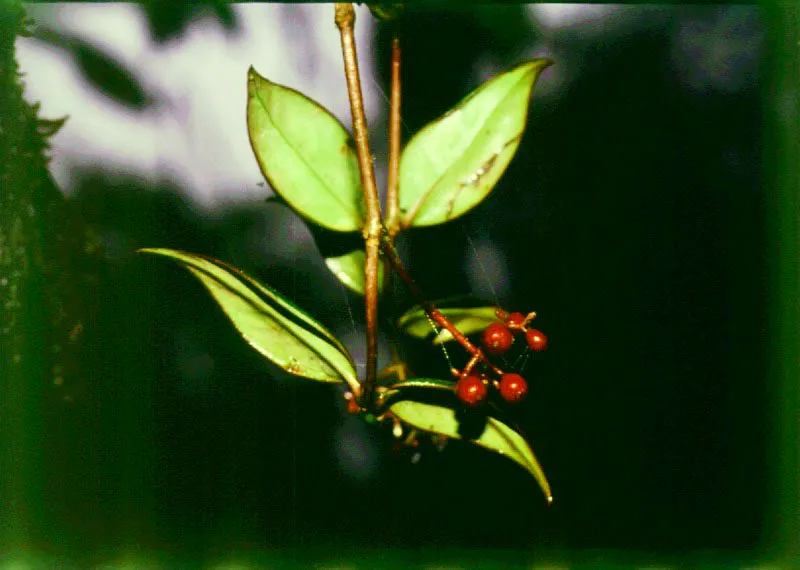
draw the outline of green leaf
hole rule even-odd
[[[364,271],[365,253],[364,249],[357,249],[345,254],[334,257],[326,257],[325,262],[328,267],[341,282],[350,289],[357,293],[364,295],[365,291],[365,275]],[[378,269],[378,290],[381,291],[383,287],[383,263],[380,263]]]
[[[466,307],[441,307],[438,303],[434,303],[439,311],[453,323],[455,327],[465,335],[480,332],[493,322],[499,321],[496,315],[498,307],[494,306]],[[418,305],[413,307],[401,316],[398,322],[398,328],[403,332],[413,337],[423,339],[434,333],[433,329],[424,310]],[[446,329],[440,329],[433,341],[434,345],[453,340],[452,336]]]
[[[398,19],[402,15],[404,7],[402,3],[373,3],[367,4],[368,8],[376,19],[384,21],[393,21]]]
[[[247,124],[251,145],[262,172],[274,190],[298,213],[314,222],[332,230],[344,232],[361,230],[365,222],[362,188],[355,150],[351,137],[339,121],[319,104],[294,90],[271,82],[261,76],[251,67],[248,72]]]
[[[460,407],[453,393],[453,382],[433,379],[414,379],[393,385],[383,396],[383,401],[387,403],[390,412],[403,422],[417,429],[467,441],[507,457],[527,470],[536,479],[549,504],[553,500],[550,486],[542,468],[529,444],[521,434],[502,421],[492,416],[487,416],[480,432],[473,437],[465,437],[463,424],[456,410]]]
[[[541,72],[553,62],[545,58],[527,62],[484,83],[442,117],[427,125],[410,140],[401,157],[399,177],[399,194],[400,208],[404,212],[403,227],[436,225],[452,220],[472,209],[486,197],[507,167],[519,144],[526,122],[529,98],[534,84]]]
[[[261,354],[291,374],[324,382],[346,382],[355,393],[360,393],[354,361],[342,344],[320,324],[292,303],[273,290],[259,283],[239,270],[223,262],[206,256],[168,249],[156,248],[145,248],[138,251],[171,258],[190,271],[205,286],[246,341]]]
[[[363,295],[365,290],[364,261],[365,263],[364,236],[359,232],[335,232],[313,224],[309,229],[320,253],[331,272],[346,286],[357,293]],[[383,264],[379,264],[378,292],[382,291],[383,281]]]

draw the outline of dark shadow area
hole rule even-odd
[[[219,0],[191,0],[180,2],[173,2],[169,0],[149,0],[142,4],[151,30],[153,40],[160,43],[180,40],[188,27],[192,22],[200,18],[210,18],[219,23],[228,32],[235,33],[238,28],[237,18],[229,3]]]
[[[484,234],[507,257],[511,295],[500,300],[508,309],[540,313],[535,325],[549,335],[550,346],[527,367],[531,392],[517,415],[552,483],[556,503],[549,508],[531,477],[505,458],[453,441],[442,454],[427,446],[415,465],[406,452],[393,453],[390,434],[369,428],[380,458],[376,477],[356,482],[336,463],[334,435],[344,416],[337,388],[291,379],[244,343],[202,286],[168,261],[135,255],[138,247],[167,247],[211,255],[229,262],[276,288],[332,329],[348,318],[346,298],[359,325],[362,302],[339,286],[319,260],[282,258],[268,253],[271,232],[287,219],[283,205],[258,203],[205,215],[193,207],[173,180],[155,185],[99,167],[80,174],[80,186],[70,200],[102,245],[105,256],[94,322],[86,327],[93,347],[86,386],[53,415],[48,449],[59,469],[48,475],[53,536],[70,552],[98,553],[127,544],[140,544],[202,561],[232,550],[333,545],[346,554],[362,547],[519,548],[532,554],[518,563],[531,564],[536,548],[656,550],[668,557],[689,549],[751,550],[760,544],[767,473],[764,322],[767,318],[767,274],[763,259],[766,225],[759,171],[761,161],[758,81],[736,91],[688,91],[671,67],[672,21],[667,17],[657,25],[635,27],[616,41],[586,43],[565,32],[558,49],[589,61],[558,95],[534,102],[519,152],[490,198],[459,221],[404,236],[409,264],[423,289],[433,298],[469,293],[464,258],[472,252],[468,235]],[[440,115],[466,95],[474,62],[487,54],[506,65],[540,38],[520,31],[521,8],[508,6],[487,20],[467,11],[428,13],[405,25],[404,122],[413,131]],[[157,41],[178,37],[193,11],[209,5],[232,30],[236,24],[225,4],[146,4],[151,15]],[[134,107],[149,99],[122,70],[99,55],[87,61],[99,88]],[[381,28],[376,47],[385,92],[390,38]],[[445,367],[439,350],[419,351],[437,375]]]

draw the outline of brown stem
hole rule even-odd
[[[399,256],[388,235],[384,234],[381,239],[381,247],[385,257],[398,275],[404,282],[409,289],[419,305],[423,308],[430,318],[449,332],[458,343],[474,357],[480,360],[498,376],[502,376],[504,372],[488,360],[481,350],[473,345],[435,306],[432,302],[428,301],[416,282],[411,276]]]
[[[377,332],[378,271],[380,239],[382,227],[379,201],[373,168],[359,74],[354,33],[355,12],[351,3],[335,3],[335,22],[340,31],[344,65],[353,123],[353,129],[366,209],[366,221],[363,231],[366,255],[365,266],[365,313],[367,333],[366,377],[362,393],[361,404],[369,410],[372,406],[372,397],[376,381],[377,363]]]
[[[389,146],[387,192],[387,202],[386,225],[390,241],[394,245],[394,239],[400,230],[399,187],[399,166],[401,146],[401,81],[400,77],[401,51],[399,33],[396,28],[393,33],[391,63],[389,135]],[[383,287],[385,298],[390,295],[392,273],[388,261],[384,261]]]
[[[399,180],[399,169],[401,138],[401,80],[400,76],[401,54],[400,39],[396,30],[392,42],[391,79],[389,134],[389,147],[387,193],[387,228],[390,238],[394,238],[400,230],[399,194],[398,190]]]

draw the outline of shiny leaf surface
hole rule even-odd
[[[239,270],[223,262],[206,256],[168,249],[152,248],[139,251],[173,259],[192,273],[207,289],[246,341],[262,355],[291,374],[324,382],[346,382],[355,393],[359,391],[355,365],[351,356],[338,340],[320,324],[292,303],[273,290],[259,283]]]
[[[453,383],[435,379],[414,379],[394,385],[384,396],[390,412],[403,422],[417,429],[467,441],[507,457],[527,470],[536,479],[549,504],[553,500],[550,486],[542,468],[529,444],[521,434],[499,419],[489,416],[485,418],[485,426],[473,437],[465,437],[462,422],[458,416],[459,405],[452,392]]]
[[[251,67],[248,73],[247,125],[252,148],[262,172],[274,190],[299,214],[328,229],[344,232],[360,230],[364,224],[364,209],[360,176],[352,138],[338,120],[320,105],[294,90],[271,82],[261,76]]]
[[[404,227],[437,225],[456,218],[479,204],[490,192],[506,168],[517,149],[526,124],[529,98],[535,82],[542,70],[551,64],[550,60],[540,59],[524,63],[484,83],[443,116],[427,125],[410,140],[401,157],[399,179],[399,194]]]

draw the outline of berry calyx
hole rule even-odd
[[[494,355],[498,355],[507,352],[513,342],[513,336],[510,330],[503,323],[492,323],[484,330],[482,338],[482,344],[487,352]]]
[[[521,375],[514,373],[507,373],[502,376],[499,386],[499,391],[502,398],[509,403],[517,403],[523,400],[527,394],[528,388],[527,383]]]
[[[545,349],[548,343],[547,338],[542,332],[536,329],[528,329],[526,332],[526,340],[531,349],[537,352]]]
[[[480,405],[486,400],[487,394],[487,388],[481,379],[475,376],[466,376],[459,379],[455,388],[458,399],[466,405],[472,407],[476,407]]]
[[[509,328],[515,329],[519,329],[522,327],[525,320],[525,316],[519,312],[513,312],[506,318],[506,323]]]

